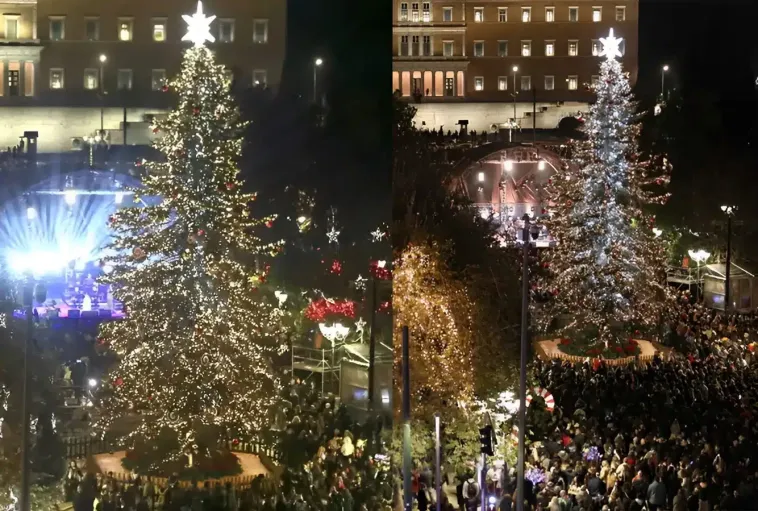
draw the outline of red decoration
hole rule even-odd
[[[323,297],[310,303],[306,308],[304,312],[305,317],[316,322],[322,322],[328,318],[354,318],[356,314],[356,303],[350,300],[328,300]]]
[[[385,301],[380,304],[378,308],[378,312],[386,312],[390,310],[391,306],[391,302],[389,301]]]
[[[106,344],[106,340],[104,338],[100,337],[98,337],[96,342],[100,345],[104,345]]]
[[[662,185],[663,183],[663,179],[661,178],[657,178],[655,181],[656,184],[658,185]]]
[[[273,221],[270,221],[270,220],[265,223],[265,225],[268,229],[269,228],[273,227]]]
[[[331,263],[330,270],[329,268],[330,273],[337,275],[340,275],[342,271],[342,264],[339,260],[335,260]]]
[[[199,107],[195,107],[193,110],[193,115],[198,116],[200,112],[200,108]]]
[[[547,262],[543,263],[543,268],[547,268],[551,265]]]
[[[161,87],[161,91],[164,92],[168,92],[169,88],[168,85],[164,85]]]
[[[227,182],[229,183],[226,183],[226,189],[231,191],[232,190],[236,187],[235,183],[231,182]]]
[[[123,384],[123,379],[120,377],[118,377],[114,382],[114,384],[118,387],[122,386]]]
[[[542,208],[541,213],[543,215],[547,214],[547,210],[544,208]]]
[[[206,232],[202,229],[200,229],[197,231],[197,235],[199,236],[203,236],[205,233]]]
[[[392,276],[391,272],[392,271],[385,267],[380,267],[379,261],[372,261],[369,266],[369,270],[373,277],[379,280],[390,280]]]
[[[135,160],[135,166],[140,167],[144,164],[143,163],[141,160],[137,160],[136,162]]]
[[[115,222],[115,217],[114,215],[110,215],[108,218],[108,222],[112,224],[113,223]]]
[[[154,134],[157,134],[159,132],[159,128],[155,127],[157,128],[155,128],[152,130]]]

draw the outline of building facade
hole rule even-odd
[[[599,72],[600,37],[606,37],[612,27],[616,36],[624,39],[622,46],[622,62],[632,82],[636,81],[638,45],[638,0],[456,0],[393,0],[393,65],[392,88],[406,98],[414,98],[425,106],[418,111],[422,116],[433,110],[439,116],[449,108],[434,103],[528,103],[517,108],[516,122],[523,121],[536,98],[541,111],[551,106],[568,105],[579,109],[592,99],[587,86]],[[512,111],[503,113],[501,123],[514,117]],[[456,116],[463,110],[458,106]]]
[[[166,81],[179,72],[183,52],[191,43],[181,41],[187,29],[182,15],[195,13],[198,0],[151,1],[147,0],[111,1],[81,0],[0,0],[0,106],[17,107],[73,108],[86,107],[107,108],[167,108],[173,99],[161,90]],[[278,0],[204,0],[204,13],[217,16],[210,26],[215,42],[209,44],[239,88],[254,85],[277,88],[281,77],[286,45],[286,3]],[[0,132],[0,148],[6,137]]]

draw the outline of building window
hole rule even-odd
[[[480,76],[478,76],[474,78],[474,87],[476,91],[482,91],[484,88],[484,78]]]
[[[14,15],[5,15],[5,40],[14,40],[18,39],[18,17]]]
[[[268,42],[268,20],[261,19],[257,19],[253,21],[253,42],[259,44],[264,44]]]
[[[60,17],[56,18],[50,18],[50,40],[55,41],[60,41],[65,39],[65,18]]]
[[[422,20],[425,22],[430,22],[431,20],[431,11],[430,2],[424,2],[422,5]]]
[[[483,57],[484,55],[484,42],[482,41],[475,41],[474,44],[474,57]]]
[[[599,75],[592,75],[591,78],[591,85],[594,87],[599,79]]]
[[[508,55],[508,41],[506,41],[500,40],[502,41],[498,41],[498,57],[507,57]]]
[[[498,77],[498,90],[503,91],[504,91],[508,89],[508,77],[503,76],[499,76],[501,77]]]
[[[602,20],[602,7],[597,6],[593,6],[595,7],[592,7],[592,18],[593,22],[601,22]]]
[[[154,19],[152,22],[152,35],[153,41],[158,42],[166,42],[166,31],[167,19]]]
[[[498,21],[502,23],[507,21],[507,7],[499,7],[498,10]]]
[[[452,22],[453,20],[453,8],[451,7],[443,7],[443,22]]]
[[[400,56],[409,56],[409,46],[408,42],[410,37],[406,35],[402,35],[404,36],[401,36],[400,45]]]
[[[545,77],[544,86],[545,90],[554,90],[554,76],[550,75],[546,75]]]
[[[411,21],[416,22],[418,22],[420,17],[419,14],[419,4],[417,3],[412,3],[411,6]]]
[[[526,23],[531,21],[531,7],[522,7],[521,16],[521,20]]]
[[[551,40],[547,41],[545,41],[545,56],[554,56],[555,54],[555,41]]]
[[[131,69],[119,69],[117,75],[117,90],[132,90],[133,84],[133,73]]]
[[[555,7],[550,6],[552,7],[546,7],[545,10],[545,21],[548,22],[554,22],[555,20]]]
[[[453,57],[454,55],[454,42],[452,41],[443,41],[443,56],[446,57]]]
[[[224,69],[223,74],[224,74],[224,78],[228,83],[228,84],[230,88],[231,86],[234,81],[234,74],[232,70],[230,69]]]
[[[118,23],[119,31],[118,35],[120,41],[131,41],[133,36],[133,19],[120,19]]]
[[[420,45],[420,37],[418,36],[412,36],[411,41],[411,55],[420,55],[421,48]]]
[[[408,21],[408,3],[404,2],[400,4],[399,22],[400,21]]]
[[[531,55],[531,41],[522,41],[521,44],[521,56],[526,57],[532,56]]]
[[[577,7],[569,7],[569,21],[572,22],[578,22],[579,18],[579,8]]]
[[[592,54],[593,56],[597,56],[600,54],[601,50],[601,45],[598,39],[593,39],[591,45],[592,43]]]
[[[161,90],[166,83],[166,73],[165,69],[153,69],[151,73],[151,86],[152,90],[156,91]]]
[[[621,54],[621,56],[625,56],[625,47],[626,39],[622,39],[620,42],[619,46],[619,50]]]
[[[521,76],[520,79],[521,90],[531,90],[532,88],[531,81],[531,77],[529,76]]]
[[[423,36],[422,42],[423,46],[422,51],[422,55],[427,56],[431,56],[431,36]]]
[[[266,70],[253,70],[253,85],[257,87],[267,87],[267,74]]]
[[[95,18],[86,18],[85,21],[85,36],[88,41],[97,41],[100,39],[99,28],[100,24],[99,19]]]
[[[475,7],[474,10],[474,22],[480,23],[484,21],[484,8],[482,7]]]
[[[568,88],[570,90],[577,90],[578,86],[578,77],[576,76],[570,76],[567,78]]]
[[[99,86],[99,69],[89,68],[84,70],[84,88],[88,90],[97,90]]]
[[[63,89],[65,84],[64,83],[64,69],[60,68],[51,68],[49,76],[49,83],[50,89]]]
[[[231,43],[234,41],[235,29],[235,24],[234,20],[228,19],[219,20],[218,26],[219,26],[218,32],[219,34],[218,38],[219,42],[226,43]]]
[[[578,41],[576,40],[569,40],[568,45],[568,55],[571,56],[578,56]]]
[[[454,83],[454,77],[450,76],[446,76],[445,78],[444,87],[444,95],[447,96],[454,96],[455,92]]]
[[[624,6],[617,6],[615,9],[615,20],[619,22],[626,21],[626,7]]]

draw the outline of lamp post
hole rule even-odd
[[[665,100],[665,73],[669,71],[669,66],[667,65],[663,65],[661,69],[661,96],[662,100]]]
[[[107,61],[107,57],[104,53],[99,56],[99,87],[100,91],[101,113],[100,135],[103,136],[104,126],[104,97],[105,93],[104,82],[104,66]]]
[[[697,250],[689,250],[688,253],[691,259],[695,261],[697,265],[697,271],[696,302],[698,302],[700,298],[700,267],[701,263],[706,261],[710,257],[710,253],[704,250],[701,249]]]
[[[517,90],[517,73],[519,69],[517,65],[512,67],[513,77],[513,122],[511,123],[510,140],[512,143],[513,139],[514,127],[516,120],[516,116],[517,116],[516,112]]]
[[[319,58],[315,58],[313,65],[313,102],[318,104],[317,87],[317,82],[318,70],[323,64],[323,59]]]
[[[722,205],[721,209],[727,217],[727,250],[726,257],[725,280],[724,305],[724,312],[728,314],[730,306],[730,285],[731,247],[732,218],[737,211],[737,207],[732,205]]]

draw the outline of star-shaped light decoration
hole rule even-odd
[[[605,38],[599,38],[602,46],[599,56],[604,57],[608,60],[613,60],[617,57],[621,57],[622,55],[620,48],[623,38],[619,38],[615,37],[613,27],[610,30],[609,36]]]
[[[333,225],[327,233],[326,233],[329,243],[333,243],[337,244],[340,233],[340,231],[335,229]]]
[[[380,242],[385,237],[386,233],[379,227],[377,227],[376,230],[372,231],[371,234],[372,237],[374,242]]]
[[[215,20],[216,15],[208,17],[203,13],[202,6],[202,2],[198,0],[197,12],[191,16],[187,15],[182,16],[188,26],[186,35],[182,39],[182,41],[189,41],[193,43],[195,47],[200,47],[204,46],[205,42],[214,42],[215,39],[210,30],[210,24]]]
[[[358,290],[362,291],[366,289],[367,281],[368,279],[359,275],[358,276],[354,282],[355,282],[355,288]]]
[[[355,322],[356,332],[359,336],[362,342],[367,322],[362,318],[360,318]]]

